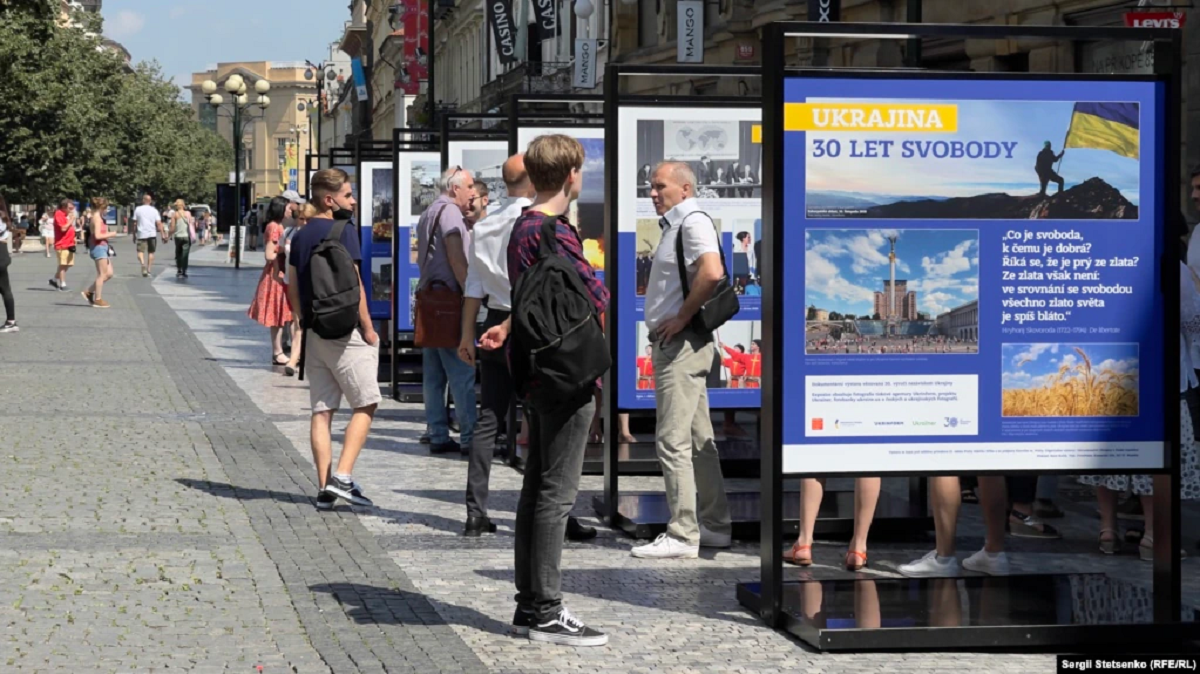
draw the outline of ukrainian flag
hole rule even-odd
[[[1063,148],[1077,148],[1109,150],[1121,155],[1135,159],[1139,158],[1139,103],[1077,102],[1074,107],[1073,116]]]

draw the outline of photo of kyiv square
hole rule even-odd
[[[809,229],[806,233],[805,286],[806,301],[805,353],[814,356],[937,354],[974,354],[979,352],[978,292],[978,231],[961,230]]]

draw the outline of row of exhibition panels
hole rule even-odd
[[[940,468],[920,452],[898,452],[886,467],[851,459],[861,445],[809,439],[823,428],[805,414],[805,237],[786,234],[807,227],[803,206],[806,151],[803,134],[785,135],[785,104],[805,101],[805,85],[829,99],[843,82],[856,98],[901,100],[942,87],[941,99],[988,100],[994,92],[1013,101],[1039,94],[1057,102],[1082,99],[1089,81],[1121,84],[1138,78],[934,74],[909,71],[801,71],[784,68],[784,40],[791,36],[860,32],[864,38],[961,35],[998,41],[1015,35],[1064,40],[1115,39],[1154,41],[1156,65],[1166,74],[1143,79],[1152,86],[1120,100],[1141,100],[1142,109],[1170,111],[1141,119],[1155,169],[1141,183],[1159,186],[1161,199],[1143,199],[1143,214],[1178,197],[1179,37],[1156,29],[1079,29],[1057,27],[774,24],[765,29],[764,68],[607,66],[604,96],[513,97],[507,115],[446,115],[438,132],[397,132],[390,143],[369,143],[327,158],[323,166],[338,166],[355,175],[364,247],[364,279],[376,319],[390,321],[393,397],[405,386],[399,371],[419,372],[417,352],[411,349],[412,296],[417,276],[414,225],[437,191],[433,184],[444,169],[461,166],[487,182],[494,203],[503,195],[500,164],[539,135],[561,132],[578,138],[585,148],[584,185],[572,221],[577,224],[588,256],[612,294],[605,322],[614,364],[603,385],[605,435],[590,467],[603,477],[604,492],[594,502],[599,516],[636,536],[661,532],[669,516],[662,494],[621,494],[619,478],[631,474],[638,447],[619,442],[617,414],[630,413],[636,424],[655,410],[653,368],[644,360],[648,341],[644,324],[645,267],[662,234],[649,196],[648,169],[665,160],[688,161],[700,178],[700,206],[718,223],[726,265],[741,293],[741,312],[717,333],[718,348],[707,390],[715,424],[756,419],[748,438],[721,437],[722,466],[743,466],[745,476],[758,478],[759,489],[729,494],[737,538],[761,537],[761,582],[739,584],[738,599],[774,626],[782,626],[818,648],[1022,647],[1060,643],[1128,643],[1131,637],[1161,644],[1165,631],[1129,630],[1129,619],[1088,618],[1062,602],[1093,577],[1030,576],[1021,581],[967,579],[950,593],[993,592],[1028,604],[989,621],[942,624],[921,606],[910,606],[911,619],[881,628],[852,615],[834,625],[838,612],[857,611],[856,598],[877,581],[901,603],[926,605],[945,592],[934,582],[882,579],[784,581],[781,541],[797,532],[797,493],[785,490],[784,477],[885,475],[885,480],[907,480],[907,489],[885,488],[871,536],[912,538],[931,529],[923,477],[947,474],[1079,473],[1081,465],[1020,464],[1033,454],[1012,451],[987,469]],[[763,99],[628,95],[620,92],[622,75],[762,78]],[[1178,410],[1161,404],[1141,415],[1161,456],[1119,468],[1087,463],[1093,473],[1151,472],[1168,488],[1179,478]],[[1164,283],[1138,315],[1162,319],[1137,331],[1148,362],[1173,362],[1178,348],[1160,326],[1178,318],[1178,296]],[[1174,629],[1181,600],[1179,555],[1156,554],[1152,622]],[[829,494],[818,517],[817,534],[848,534],[853,524],[853,491]],[[1178,551],[1178,482],[1154,531]],[[1176,255],[1158,217],[1146,217],[1157,254]],[[1146,400],[1172,400],[1163,371],[1142,377],[1160,390]],[[981,358],[964,355],[953,361],[968,369]],[[930,441],[954,451],[957,437]],[[841,371],[858,376],[867,359]],[[868,441],[878,451],[895,437]],[[811,473],[797,457],[824,466]],[[810,615],[814,595],[825,609]],[[1030,447],[1043,439],[1032,436],[1022,441]],[[654,463],[652,445],[643,456]]]

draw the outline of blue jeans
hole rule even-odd
[[[454,399],[460,431],[460,445],[469,446],[473,435],[476,417],[475,368],[461,361],[458,357],[456,349],[444,348],[424,348],[423,353],[423,396],[431,444],[441,444],[450,441],[450,435],[445,397],[447,384]]]

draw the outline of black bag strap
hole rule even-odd
[[[440,220],[447,206],[445,204],[438,212],[435,218],[435,221],[430,231],[424,263],[428,263],[431,257],[437,251],[437,237],[440,233]]]
[[[339,242],[347,222],[346,220],[337,220],[329,233],[324,237],[323,241],[327,241],[336,240]]]
[[[541,233],[539,245],[539,259],[549,257],[557,254],[557,245],[556,234],[557,230],[558,216],[552,215],[544,215],[541,226]]]
[[[716,224],[706,212],[697,210],[687,214],[680,222],[675,244],[677,263],[681,280],[682,291],[685,301],[690,293],[690,284],[688,280],[684,259],[683,242],[684,226],[688,217],[698,213],[703,215],[708,218],[716,231]],[[726,279],[729,277],[728,269],[721,244],[719,231],[717,231],[718,245],[718,253],[720,257]]]
[[[300,350],[300,357],[298,361],[298,375],[299,381],[304,381],[306,358],[306,346],[308,329],[302,329],[301,334],[301,342],[299,346]]]

